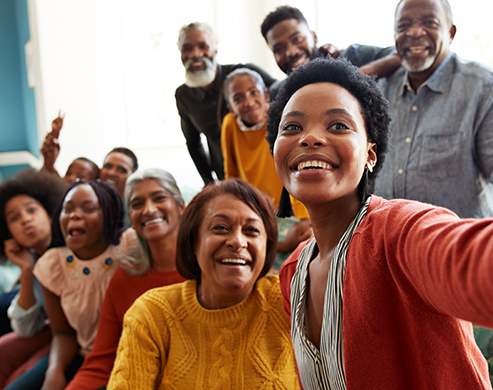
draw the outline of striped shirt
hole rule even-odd
[[[313,390],[318,389],[329,390],[346,390],[346,384],[344,371],[342,317],[343,299],[342,293],[343,289],[343,280],[348,246],[354,232],[365,216],[370,202],[371,197],[369,197],[349,226],[335,249],[329,271],[325,296],[323,319],[320,341],[320,350],[309,341],[306,336],[305,316],[308,272],[309,265],[316,246],[315,238],[304,248],[300,255],[296,271],[291,282],[291,335],[301,380],[304,390]]]

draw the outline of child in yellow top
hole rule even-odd
[[[224,160],[224,166],[225,178],[239,178],[253,185],[270,196],[275,208],[279,207],[282,190],[282,184],[277,175],[273,158],[266,140],[266,123],[269,95],[261,76],[255,71],[245,68],[239,68],[228,75],[224,83],[224,94],[230,113],[223,119],[221,138],[221,147]],[[278,243],[278,252],[288,252],[294,249],[300,242],[305,240],[312,234],[306,208],[297,200],[290,198],[295,217],[302,220],[290,228],[284,240]]]

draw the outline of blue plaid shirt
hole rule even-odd
[[[480,64],[462,61],[454,54],[450,54],[440,65],[428,80],[415,92],[407,85],[408,72],[402,67],[388,78],[379,82],[390,102],[393,121],[391,127],[389,150],[382,170],[376,182],[376,194],[388,199],[401,198],[416,200],[448,208],[464,218],[471,217],[489,217],[493,215],[493,72]]]

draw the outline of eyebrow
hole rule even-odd
[[[224,214],[217,214],[213,216],[212,215],[211,220],[215,218],[221,218],[229,220],[231,219],[230,217]],[[260,222],[261,220],[257,218],[249,218],[248,217],[247,222]]]
[[[148,195],[152,196],[159,194],[165,194],[166,196],[170,196],[168,192],[163,189],[163,190],[154,191]],[[133,202],[135,200],[139,200],[145,198],[146,196],[142,195],[144,196],[136,196],[131,198],[130,201],[131,202]]]
[[[349,117],[354,118],[354,116],[349,112],[345,109],[338,108],[334,108],[334,109],[325,110],[324,115],[329,116],[329,115],[340,114],[348,115]],[[300,111],[291,111],[286,113],[283,117],[284,118],[288,116],[293,117],[305,118],[306,114]]]

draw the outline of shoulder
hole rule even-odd
[[[230,113],[229,113],[224,117],[222,127],[223,127],[223,131],[225,130],[230,131],[234,130],[237,126],[236,125],[236,118]]]
[[[183,294],[191,288],[190,284],[195,282],[190,280],[182,283],[179,283],[167,286],[160,287],[149,290],[137,299],[132,307],[137,306],[144,307],[151,311],[157,310],[168,309],[180,306],[183,302]]]
[[[478,63],[479,62],[465,60],[453,53],[452,56],[451,61],[455,66],[455,73],[462,74],[464,77],[476,79],[481,82],[492,87],[493,83],[493,69],[484,64]]]
[[[450,210],[432,205],[411,200],[400,199],[386,200],[377,196],[373,195],[365,218],[355,232],[353,236],[365,239],[368,245],[373,246],[379,242],[378,237],[386,241],[402,237],[412,231],[417,232],[415,229],[422,229],[431,226],[437,226],[445,223],[455,222],[461,220],[458,216]]]
[[[62,287],[66,279],[64,267],[64,262],[68,262],[68,258],[63,260],[63,248],[52,248],[45,252],[37,261],[34,268],[33,273],[42,285],[59,296]]]
[[[301,242],[298,246],[288,258],[282,265],[280,269],[279,275],[281,286],[290,285],[291,280],[293,276],[296,271],[297,263],[298,265],[298,260],[304,248],[308,245],[312,238],[308,239],[308,240]]]
[[[181,84],[175,91],[175,97],[180,97],[187,93],[190,89],[186,84]]]

